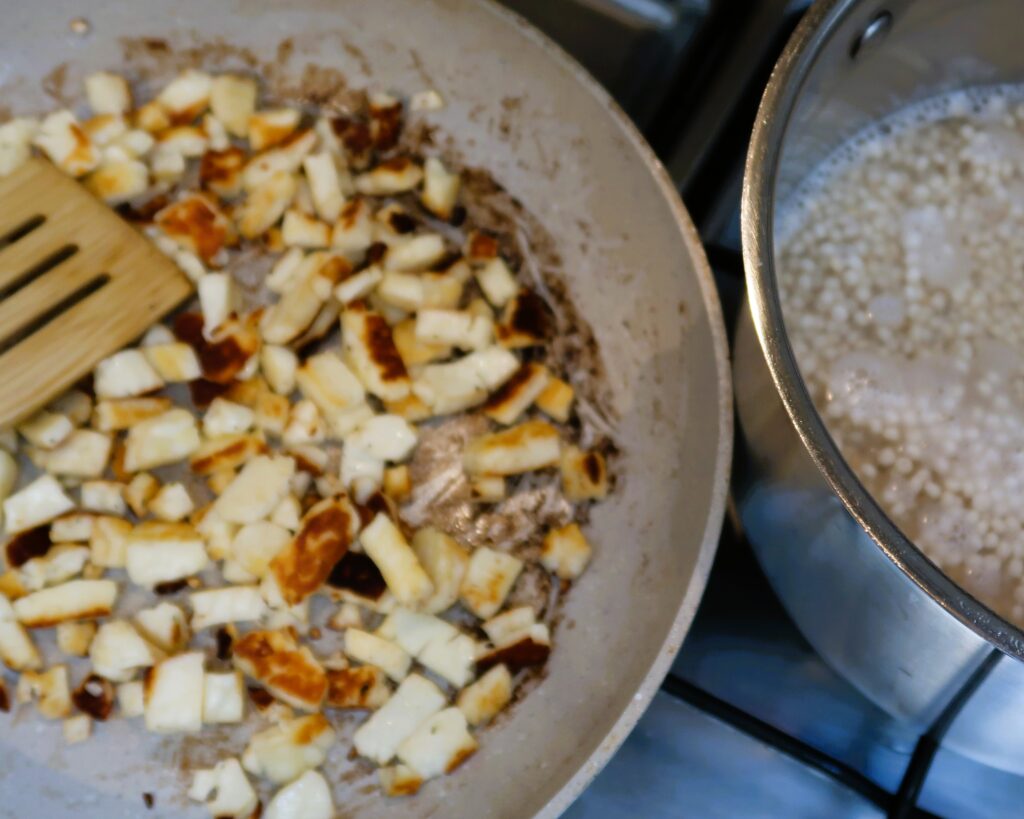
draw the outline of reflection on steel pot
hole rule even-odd
[[[1021,6],[1014,0],[895,0],[889,3],[823,0],[808,13],[779,62],[763,100],[748,157],[743,206],[743,236],[749,300],[737,330],[735,364],[737,405],[746,447],[737,482],[737,502],[751,542],[776,591],[806,637],[828,662],[888,713],[924,730],[994,647],[1006,653],[947,734],[946,744],[978,761],[1024,774],[1024,737],[1019,716],[1024,709],[1024,635],[955,585],[900,533],[854,475],[830,437],[801,378],[785,329],[775,276],[773,235],[776,209],[808,174],[851,136],[895,110],[934,95],[967,86],[1024,80],[1024,57],[1016,30]]]

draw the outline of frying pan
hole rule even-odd
[[[512,14],[477,0],[291,0],[288,5],[270,0],[48,0],[45,4],[3,0],[0,103],[16,115],[80,103],[81,78],[91,70],[114,68],[155,87],[188,63],[212,70],[255,67],[278,99],[322,97],[344,77],[353,86],[411,92],[434,87],[448,104],[433,115],[435,144],[468,166],[487,168],[533,219],[518,226],[524,245],[536,246],[540,226],[558,254],[525,252],[525,265],[558,273],[577,312],[593,329],[603,366],[600,407],[591,420],[608,426],[620,448],[616,491],[593,511],[589,529],[597,557],[567,599],[544,680],[481,738],[481,750],[453,775],[431,783],[411,800],[381,798],[372,775],[334,776],[336,803],[342,816],[552,817],[564,810],[622,742],[653,695],[686,633],[703,590],[723,517],[732,439],[731,401],[726,339],[714,287],[698,237],[662,166],[606,93],[562,52]],[[88,743],[68,747],[60,739],[60,726],[30,713],[0,717],[0,815],[51,817],[202,816],[205,811],[185,802],[186,768],[209,764],[226,753],[216,733],[190,737],[154,737],[127,719],[99,725]],[[325,771],[351,770],[344,739]],[[153,809],[143,810],[142,792],[155,796]]]

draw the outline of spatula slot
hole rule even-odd
[[[0,301],[4,300],[31,283],[47,272],[76,254],[80,248],[75,244],[68,244],[50,254],[12,281],[6,287],[0,288]]]
[[[59,316],[87,298],[104,286],[110,281],[110,274],[103,273],[90,280],[73,291],[47,310],[13,332],[0,336],[0,355],[4,354],[15,346],[43,328]],[[1,335],[4,330],[0,329]]]
[[[0,250],[21,239],[39,227],[46,221],[46,217],[40,213],[31,217],[1,237],[0,238]]]

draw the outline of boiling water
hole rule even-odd
[[[834,439],[855,471],[901,529],[946,573],[1005,617],[1024,625],[1024,88],[1018,86],[959,92],[909,108],[853,139],[820,168],[782,210],[776,238],[778,274],[786,323],[802,373]]]

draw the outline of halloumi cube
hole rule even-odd
[[[72,389],[64,393],[49,404],[47,408],[51,411],[66,416],[73,426],[80,427],[90,420],[92,409],[92,399],[88,394],[80,390]]]
[[[187,167],[187,161],[184,155],[176,150],[171,146],[162,145],[154,153],[150,163],[150,169],[154,178],[158,183],[167,184],[173,184],[178,182],[184,174]]]
[[[142,680],[119,684],[116,688],[116,696],[121,715],[126,718],[142,717],[144,713],[144,688]]]
[[[260,433],[243,433],[210,438],[203,442],[191,455],[189,464],[192,471],[198,475],[208,475],[233,470],[242,466],[258,455],[262,455],[268,452],[267,444]]]
[[[201,277],[197,288],[204,320],[204,333],[208,338],[227,321],[229,317],[237,311],[237,297],[235,291],[233,276],[226,273],[212,273]]]
[[[244,169],[246,161],[245,152],[233,145],[219,150],[211,148],[204,153],[200,161],[199,175],[201,185],[223,199],[232,199],[242,191]]]
[[[481,627],[491,642],[495,647],[502,648],[515,642],[532,628],[536,622],[536,615],[531,606],[520,606],[503,612],[484,622]]]
[[[266,344],[261,347],[260,358],[261,370],[272,390],[282,396],[287,396],[294,390],[296,382],[296,374],[298,367],[298,358],[293,351],[285,347]]]
[[[282,240],[286,246],[308,248],[325,248],[330,245],[331,235],[331,228],[327,223],[305,214],[295,208],[285,211],[282,226]]]
[[[66,745],[70,745],[77,744],[85,741],[90,737],[92,722],[88,715],[82,714],[65,719],[62,726],[62,731]]]
[[[168,112],[155,99],[140,106],[134,113],[134,126],[151,134],[155,134],[169,127],[171,122]]]
[[[403,763],[379,768],[378,773],[382,791],[388,797],[400,796],[410,796],[416,794],[423,784],[424,780],[414,771]]]
[[[390,326],[380,314],[364,309],[357,309],[354,304],[341,313],[343,355],[346,362],[369,393],[385,401],[399,401],[409,394],[411,383],[404,363],[395,346]]]
[[[100,362],[94,371],[94,388],[98,398],[122,398],[140,395],[163,387],[164,382],[148,361],[143,351],[136,349],[126,349],[118,352]]]
[[[270,801],[264,814],[264,819],[331,819],[336,815],[330,789],[325,779],[316,771],[310,770],[291,783],[281,788]]]
[[[88,429],[75,429],[65,441],[48,453],[46,461],[46,469],[50,474],[83,478],[96,478],[102,474],[109,460],[112,447],[112,438],[107,434]]]
[[[419,606],[424,612],[435,614],[446,610],[457,602],[462,581],[469,562],[469,553],[451,537],[435,528],[427,527],[416,532],[412,540],[412,547],[420,563],[429,577],[434,587],[433,593],[420,602]]]
[[[367,201],[361,198],[357,198],[345,203],[335,224],[332,233],[331,246],[346,255],[350,260],[356,261],[361,260],[366,250],[374,243],[374,228],[371,209]]]
[[[321,714],[313,714],[282,722],[252,736],[242,757],[242,765],[250,774],[277,784],[291,782],[307,771],[319,767],[325,762],[328,751],[335,740],[336,734],[329,721]]]
[[[114,620],[101,625],[92,640],[89,651],[90,659],[94,673],[114,682],[126,682],[132,679],[138,669],[150,667],[162,659],[163,653],[157,649],[142,637],[131,623],[125,620]]]
[[[416,333],[417,319],[410,318],[400,322],[392,328],[392,332],[395,345],[407,368],[442,360],[450,357],[452,353],[451,345],[425,341],[419,338]]]
[[[18,622],[16,612],[5,595],[0,594],[0,661],[15,673],[42,668],[42,658],[34,643],[22,624]]]
[[[415,448],[418,438],[415,428],[399,416],[391,414],[380,414],[366,420],[345,438],[345,446],[353,446],[382,461],[399,462],[406,460]]]
[[[255,457],[246,464],[238,475],[214,503],[214,510],[223,520],[242,524],[255,522],[268,517],[289,492],[289,483],[295,469],[294,459],[281,456],[261,456]]]
[[[391,244],[384,256],[383,266],[386,271],[413,272],[428,270],[443,259],[448,252],[442,235],[431,233],[426,233],[400,239]]]
[[[3,500],[3,518],[7,534],[12,535],[50,521],[71,510],[75,505],[56,479],[49,475],[43,475]]]
[[[244,718],[246,696],[243,676],[238,670],[222,673],[205,673],[204,682],[203,723],[210,724],[240,723]]]
[[[94,622],[62,622],[56,628],[57,647],[64,653],[73,656],[83,657],[87,655],[92,641],[98,628]]]
[[[42,556],[30,559],[18,569],[23,586],[28,590],[36,590],[61,583],[81,574],[90,556],[90,550],[86,545],[66,544],[55,544]]]
[[[371,170],[356,176],[354,181],[356,189],[361,194],[373,196],[389,196],[412,190],[420,184],[423,178],[423,169],[407,157],[397,157],[383,162]]]
[[[282,440],[285,445],[292,448],[308,444],[315,444],[323,442],[327,434],[326,424],[316,404],[309,400],[302,400],[293,405],[290,410],[287,423],[282,435]]]
[[[467,311],[430,309],[423,309],[416,315],[415,332],[417,340],[427,344],[454,347],[464,350],[481,350],[491,345],[493,341],[493,321],[489,318],[475,315]]]
[[[127,429],[141,422],[155,417],[171,409],[172,403],[170,399],[162,396],[152,396],[106,400],[102,400],[96,403],[91,424],[101,432],[111,432]]]
[[[514,475],[558,465],[561,454],[561,444],[558,431],[547,422],[533,420],[505,430],[480,437],[469,444],[463,454],[463,466],[469,475]]]
[[[362,709],[375,710],[381,707],[391,696],[391,691],[387,681],[387,675],[383,670],[369,665],[328,670],[328,691],[325,706],[342,709]]]
[[[602,499],[608,495],[609,483],[606,464],[603,455],[596,450],[584,451],[574,446],[566,447],[562,455],[561,464],[562,489],[569,501],[580,501]]]
[[[107,568],[121,568],[125,566],[128,544],[128,540],[133,528],[132,524],[128,521],[118,517],[102,515],[94,519],[89,539],[91,562],[98,567]]]
[[[204,193],[189,193],[159,211],[155,216],[155,222],[163,234],[174,240],[181,248],[194,254],[206,265],[219,265],[222,249],[234,243],[236,238],[233,224],[214,199]]]
[[[423,778],[428,779],[451,772],[476,751],[478,744],[468,731],[466,717],[458,708],[450,707],[439,712],[428,719],[403,741],[397,750],[397,758]]]
[[[125,445],[124,467],[127,472],[137,472],[180,461],[186,458],[199,448],[201,440],[195,418],[187,409],[175,408],[136,424],[129,429]]]
[[[413,551],[399,530],[386,514],[378,513],[374,519],[361,533],[360,540],[364,550],[381,572],[389,589],[398,601],[404,605],[413,606],[433,593],[434,587]]]
[[[79,512],[75,511],[62,516],[52,522],[50,528],[50,542],[58,543],[88,542],[92,536],[93,528],[97,516],[89,512]]]
[[[136,159],[126,158],[121,160],[106,161],[84,179],[85,187],[109,205],[121,204],[143,194],[149,186],[149,168],[142,162]]]
[[[547,625],[543,623],[534,623],[527,631],[505,637],[506,645],[498,646],[485,653],[478,655],[476,663],[477,670],[482,673],[499,664],[504,664],[514,673],[526,667],[542,665],[548,659],[551,650],[550,633]]]
[[[456,705],[465,716],[469,724],[475,727],[487,724],[511,702],[512,690],[512,679],[507,667],[499,664],[493,667],[477,680],[462,690],[457,698]]]
[[[173,121],[183,123],[191,122],[205,111],[209,104],[212,87],[212,79],[210,75],[189,67],[160,91],[155,100],[160,106],[169,113]]]
[[[361,755],[381,765],[387,764],[395,755],[402,743],[415,732],[417,728],[446,706],[446,698],[439,688],[421,675],[411,674],[401,684],[391,698],[366,721],[355,733],[353,739],[356,750]]]
[[[0,504],[8,498],[16,485],[18,477],[18,465],[13,455],[4,449],[0,449]],[[0,525],[4,521],[3,508],[0,506]]]
[[[483,619],[490,618],[499,611],[524,566],[522,561],[506,553],[496,551],[486,547],[481,547],[474,551],[470,559],[460,590],[460,597],[463,604],[470,612]]]
[[[446,220],[450,219],[457,201],[460,185],[460,178],[458,174],[449,172],[442,162],[435,157],[429,157],[424,164],[424,182],[421,200],[424,206],[437,217]]]
[[[289,631],[281,630],[273,631],[265,630],[250,632],[235,642],[233,648],[233,660],[237,668],[263,685],[272,695],[293,707],[313,712],[319,708],[326,694],[327,680],[325,672],[307,646],[300,646]]]
[[[31,155],[31,146],[39,126],[38,121],[28,118],[16,118],[0,126],[0,176],[6,176],[25,163]]]
[[[355,538],[359,527],[359,514],[346,497],[327,497],[312,507],[303,518],[300,528],[294,539],[275,555],[270,562],[269,569],[276,580],[284,602],[291,607],[300,603],[318,590],[327,579],[334,567],[344,555]]]
[[[132,107],[132,99],[130,89],[125,78],[112,72],[101,71],[92,73],[85,78],[84,85],[88,103],[93,112],[97,114],[109,114],[122,115],[127,113]]]
[[[547,386],[551,375],[546,367],[535,362],[530,362],[525,364],[488,399],[484,407],[484,413],[493,420],[506,426],[514,424],[519,418],[536,400]]]
[[[128,538],[125,566],[130,580],[137,585],[150,588],[163,584],[185,579],[202,571],[208,566],[209,560],[202,537],[191,526],[181,523],[145,522],[135,527]]]
[[[210,105],[213,113],[233,136],[243,138],[248,135],[250,118],[255,111],[258,89],[256,80],[250,77],[231,74],[221,74],[212,79],[210,95]]]
[[[331,290],[350,270],[348,263],[340,257],[317,251],[305,256],[295,274],[295,282],[284,293],[281,299],[267,310],[260,323],[260,331],[265,343],[281,345],[294,341],[314,323],[331,294]]]
[[[283,528],[290,532],[296,532],[300,528],[301,510],[301,505],[297,498],[293,495],[285,497],[271,515],[270,523]]]
[[[214,768],[196,770],[193,775],[193,782],[188,794],[192,800],[203,803],[213,817],[229,819],[248,819],[258,812],[260,802],[257,794],[250,783],[237,759],[231,758],[219,761]]]
[[[545,534],[542,547],[540,561],[543,566],[563,580],[577,579],[583,572],[590,561],[592,550],[577,523],[572,524],[552,530]]]
[[[483,350],[477,351],[451,362],[426,365],[413,384],[413,392],[439,416],[466,410],[485,401],[489,393],[501,385],[519,369],[520,363],[514,354],[496,345]]]
[[[328,152],[308,155],[303,162],[303,168],[318,216],[326,222],[334,223],[338,218],[345,201],[340,185],[339,177],[334,157]]]
[[[47,410],[40,410],[18,425],[16,430],[32,445],[46,450],[50,450],[60,445],[71,435],[75,426],[67,415]]]
[[[509,349],[520,349],[544,344],[551,332],[551,321],[550,310],[542,298],[531,290],[524,288],[506,304],[500,321],[496,329],[496,335],[500,344]]]
[[[216,397],[210,405],[203,418],[203,431],[206,436],[211,438],[225,435],[232,435],[247,432],[254,424],[254,413],[252,409],[220,397]]]
[[[348,628],[345,633],[345,653],[356,661],[379,668],[389,677],[397,682],[402,681],[408,674],[413,658],[398,645],[391,641],[357,628]]]
[[[499,476],[481,475],[470,477],[470,488],[474,499],[486,502],[498,502],[505,498],[507,494],[506,478]]]
[[[127,485],[124,491],[124,497],[132,511],[137,517],[143,517],[147,510],[149,502],[159,489],[159,483],[155,477],[148,473],[143,472],[135,475]]]
[[[261,151],[279,144],[286,140],[298,127],[301,117],[301,113],[298,109],[284,108],[259,111],[249,115],[248,132],[250,147],[255,151]]]
[[[97,167],[101,159],[101,151],[89,138],[71,111],[61,110],[50,114],[43,119],[33,143],[42,150],[57,167],[74,177],[80,177]]]
[[[204,699],[204,656],[202,652],[191,652],[174,656],[160,662],[147,672],[144,682],[145,704],[144,716],[146,728],[156,733],[197,732],[201,730]]]
[[[495,257],[476,270],[475,274],[477,282],[490,304],[497,308],[503,307],[517,295],[519,287],[514,275],[508,267],[504,260],[499,257]]]
[[[282,216],[294,198],[297,188],[297,183],[294,175],[286,171],[278,171],[271,174],[257,187],[252,190],[244,201],[239,218],[239,231],[244,238],[255,239],[275,224]]]
[[[366,392],[361,382],[337,355],[330,353],[322,353],[309,357],[296,371],[296,383],[305,397],[313,401],[325,416],[347,411],[363,403],[366,398]]]
[[[260,521],[242,526],[235,535],[231,544],[230,553],[233,560],[250,575],[256,578],[261,578],[269,571],[272,560],[293,541],[289,530],[273,522]]]
[[[414,93],[411,98],[409,106],[412,111],[432,111],[441,110],[445,105],[444,100],[440,93],[434,89],[427,89]]]
[[[258,620],[269,612],[257,586],[230,586],[222,588],[199,591],[191,594],[190,601],[193,611],[191,625],[194,632],[211,626],[229,623],[246,622]]]
[[[185,612],[177,605],[164,601],[155,606],[138,611],[134,617],[134,624],[139,634],[162,651],[171,654],[181,651],[188,643],[191,637],[191,632]]]
[[[119,482],[102,480],[94,480],[83,483],[81,487],[81,507],[90,511],[106,513],[120,517],[128,512],[124,497],[125,485]]]
[[[72,704],[66,665],[55,665],[42,672],[28,670],[23,673],[18,685],[19,691],[27,689],[29,696],[35,699],[40,714],[50,719],[61,719],[70,715]]]
[[[402,501],[412,493],[412,480],[408,464],[401,465],[387,468],[384,473],[383,488],[386,495],[396,501]]]
[[[426,306],[426,290],[422,276],[411,273],[389,271],[385,272],[375,293],[375,297],[392,307],[405,311],[416,311]]]

